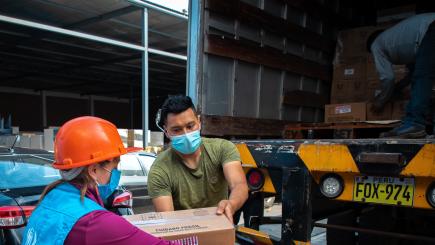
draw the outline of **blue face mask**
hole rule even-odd
[[[195,152],[199,147],[201,145],[201,141],[200,130],[197,130],[190,133],[185,134],[171,137],[171,144],[174,149],[179,152],[183,154],[191,154]]]
[[[104,200],[108,198],[115,190],[118,187],[121,175],[121,173],[119,170],[115,169],[114,168],[111,172],[110,180],[108,184],[102,185],[97,183],[98,190],[100,197]]]

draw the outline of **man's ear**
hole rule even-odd
[[[163,125],[164,132],[163,130],[163,132],[165,136],[169,139],[171,138],[169,136],[168,133],[166,126],[167,125]]]

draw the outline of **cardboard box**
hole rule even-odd
[[[49,129],[44,129],[44,149],[48,151],[54,151],[54,130],[51,128],[47,128]]]
[[[198,245],[218,245],[235,244],[235,230],[233,224],[223,215],[215,215],[216,207],[209,208],[195,209],[169,212],[152,213],[148,213],[126,216],[124,216],[127,220],[141,229],[155,236],[170,240],[176,240],[196,236],[198,239]]]
[[[401,120],[406,113],[406,107],[409,101],[407,100],[402,100],[400,101],[394,101],[392,105],[392,114],[391,119],[394,120]]]
[[[348,103],[344,104],[335,104],[325,105],[325,122],[329,123],[334,122],[345,122],[362,121],[366,121],[366,103]]]
[[[346,63],[346,60],[351,59],[357,57],[365,57],[367,54],[366,42],[369,36],[375,31],[380,29],[384,29],[385,27],[366,26],[366,27],[355,28],[342,31],[338,34],[337,41],[336,50],[334,60],[334,64]]]
[[[335,104],[347,102],[351,102],[348,100],[352,98],[349,95],[350,87],[349,83],[353,82],[352,81],[344,80],[337,80],[339,81],[334,80],[331,86],[331,90],[330,103]]]
[[[367,63],[366,74],[368,80],[378,80],[379,78],[379,77],[374,60],[373,56],[371,55],[369,55],[367,59]]]
[[[338,64],[334,66],[333,76],[333,80],[339,81],[340,80],[365,80],[367,75],[367,59],[363,57],[363,58],[354,59],[350,60],[345,63]]]
[[[392,103],[387,103],[383,109],[383,110],[377,113],[376,113],[371,110],[372,104],[373,103],[367,103],[366,114],[366,120],[369,121],[370,121],[391,120],[392,114]]]
[[[367,100],[367,81],[366,76],[367,60],[364,56],[359,58],[349,59],[347,64],[339,64],[334,67],[333,79],[331,89],[331,104],[344,103],[359,102],[363,102]]]
[[[340,80],[338,81],[333,81],[331,89],[331,103],[334,104],[344,103],[363,102],[367,100],[367,87],[368,83],[364,80]]]
[[[14,135],[18,135],[19,133],[19,127],[17,126],[13,126],[12,129],[12,134]]]
[[[349,64],[340,64],[335,66],[334,69],[333,79],[331,89],[331,104],[344,103],[363,102],[371,100],[378,94],[381,92],[381,85],[375,65],[371,56],[367,56],[367,58],[357,58],[349,60]],[[399,65],[393,65],[396,81],[397,82],[404,78],[408,72],[407,66]],[[394,99],[409,99],[410,88],[405,88],[402,92],[402,97],[397,95]]]
[[[369,101],[373,99],[380,93],[381,93],[381,88],[380,81],[377,79],[371,79],[367,80],[367,85],[366,94],[365,99],[366,97],[366,101]]]

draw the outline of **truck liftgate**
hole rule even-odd
[[[238,237],[241,243],[270,244],[310,244],[311,232],[314,226],[327,228],[327,244],[417,244],[435,244],[435,140],[393,140],[377,139],[365,140],[272,140],[234,141],[240,153],[251,194],[243,209],[246,228],[239,228]],[[274,195],[282,201],[282,217],[265,217],[263,211],[263,199],[265,195]],[[281,224],[281,238],[275,238],[256,230],[263,224]],[[327,223],[318,222],[327,218]]]

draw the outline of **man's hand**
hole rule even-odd
[[[381,113],[384,109],[385,104],[381,103],[378,103],[378,102],[374,100],[370,102],[372,103],[372,104],[370,108],[370,111],[374,113]]]
[[[228,200],[221,200],[218,205],[216,213],[219,215],[223,214],[228,218],[231,223],[233,223],[233,216],[236,210],[235,211],[230,201]]]
[[[223,168],[225,177],[228,183],[230,190],[230,194],[228,200],[221,200],[218,205],[217,214],[224,214],[232,223],[234,213],[242,207],[248,197],[248,187],[246,182],[246,178],[243,171],[240,161],[232,161],[224,164]]]
[[[376,95],[372,102],[373,103],[371,108],[370,108],[373,112],[377,113],[382,112],[385,106],[391,99],[393,95],[395,90],[395,86],[394,81],[384,81],[383,84],[382,89],[380,93]]]

